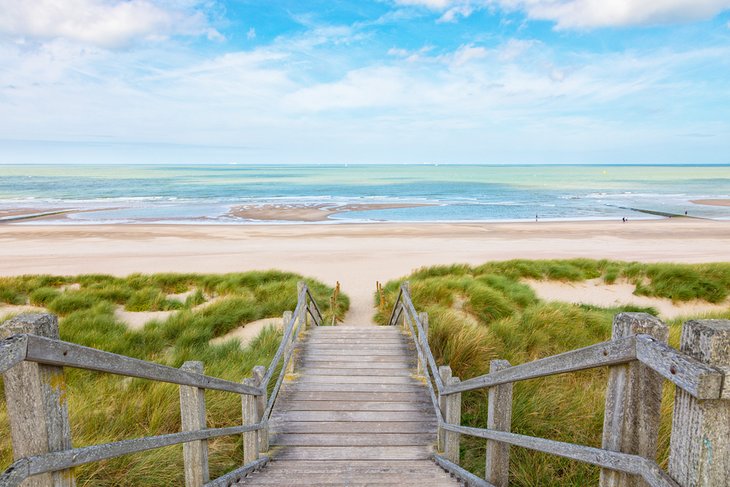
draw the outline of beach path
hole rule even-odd
[[[340,325],[335,327],[314,327],[300,344],[294,379],[286,382],[276,403],[271,420],[271,460],[267,466],[237,484],[241,486],[288,485],[392,485],[451,486],[460,484],[432,461],[437,431],[437,420],[424,383],[415,378],[415,351],[409,347],[407,339],[397,327],[355,326]]]

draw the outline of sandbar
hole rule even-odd
[[[702,199],[698,200],[691,200],[691,203],[702,205],[730,207],[730,199]]]
[[[432,206],[428,204],[408,203],[380,203],[358,204],[332,204],[318,203],[309,205],[305,204],[267,204],[245,205],[233,207],[227,215],[231,216],[256,221],[320,222],[328,220],[330,216],[355,211],[361,211],[418,207],[423,206]]]

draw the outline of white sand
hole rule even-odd
[[[644,307],[652,307],[657,310],[661,318],[672,319],[680,317],[696,317],[706,313],[727,310],[730,306],[730,300],[726,300],[724,303],[714,304],[698,300],[674,303],[670,299],[634,295],[635,286],[627,282],[617,282],[613,284],[605,284],[601,278],[578,282],[545,281],[529,280],[523,280],[526,284],[530,285],[541,299],[549,301],[559,301],[578,304],[587,304],[604,307],[627,305],[634,305]]]
[[[342,284],[342,291],[352,297],[353,321],[362,322],[371,314],[376,279],[382,282],[406,275],[417,267],[457,263],[479,264],[490,260],[588,257],[649,262],[705,262],[730,261],[730,222],[686,219],[614,222],[430,224],[246,225],[235,226],[179,225],[58,226],[42,225],[0,225],[0,275],[106,273],[123,276],[135,272],[226,272],[271,269],[291,271],[314,277],[333,286],[338,279]]]
[[[281,328],[282,324],[282,317],[276,318],[266,318],[248,323],[231,331],[225,335],[210,340],[210,345],[215,345],[224,343],[230,340],[238,340],[242,348],[247,345],[263,331],[266,327],[271,326]]]
[[[127,311],[122,307],[120,306],[115,309],[115,318],[124,323],[132,330],[140,330],[149,322],[153,320],[164,321],[177,311],[155,311],[133,312]]]

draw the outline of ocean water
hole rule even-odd
[[[32,166],[0,166],[0,210],[25,208],[42,211],[58,208],[85,210],[69,215],[58,223],[213,223],[244,224],[250,221],[228,215],[230,208],[241,205],[288,204],[293,205],[379,203],[425,203],[430,206],[345,212],[334,216],[326,223],[388,221],[504,221],[541,220],[580,220],[661,218],[651,212],[680,214],[713,219],[730,219],[730,208],[692,204],[692,200],[730,198],[730,166],[602,166],[542,165],[518,166],[428,165],[255,166],[245,165],[176,165]],[[31,220],[21,224],[39,224]]]

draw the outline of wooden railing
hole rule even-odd
[[[0,325],[0,349],[0,372],[3,376],[15,462],[0,476],[0,487],[20,486],[30,476],[33,486],[69,487],[75,485],[72,468],[83,464],[182,443],[187,487],[214,486],[229,486],[268,462],[269,458],[259,454],[268,450],[268,422],[284,377],[291,365],[295,343],[301,330],[307,326],[310,316],[315,327],[322,324],[323,317],[307,286],[301,281],[298,286],[298,300],[294,312],[285,312],[283,319],[283,336],[279,347],[268,368],[259,365],[253,369],[253,377],[239,383],[204,375],[202,362],[187,362],[179,369],[61,341],[56,317],[48,314],[22,315]],[[63,366],[176,384],[180,385],[180,397],[182,432],[127,440],[72,449]],[[243,434],[244,446],[243,466],[214,480],[209,480],[207,440],[218,437]],[[242,397],[242,425],[207,429],[204,394],[206,388],[238,394]],[[269,384],[279,370],[278,377],[267,399]]]
[[[649,485],[653,487],[730,487],[730,320],[690,321],[684,324],[680,351],[667,346],[668,328],[659,319],[644,313],[620,313],[614,319],[612,340],[512,367],[506,360],[492,360],[490,373],[463,381],[453,376],[448,366],[438,367],[428,344],[428,315],[416,312],[407,282],[402,285],[388,324],[395,326],[402,320],[404,328],[410,332],[416,345],[419,373],[425,377],[439,424],[437,463],[471,485],[506,487],[509,482],[509,445],[513,445],[556,455],[602,467],[600,481],[602,487]],[[512,386],[514,382],[604,366],[609,368],[602,448],[597,448],[511,433]],[[662,392],[665,378],[676,385],[668,473],[656,464],[656,454]],[[486,429],[461,426],[461,393],[488,387],[488,415]],[[460,438],[461,434],[486,439],[485,480],[460,467]]]

